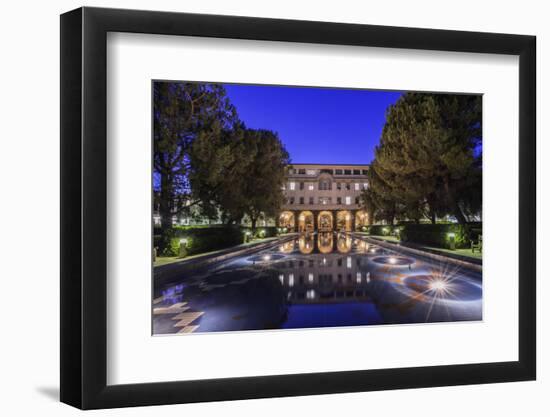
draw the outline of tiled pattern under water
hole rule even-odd
[[[452,263],[438,262],[385,249],[347,234],[325,234],[302,236],[297,239],[251,255],[239,257],[194,274],[183,274],[177,284],[156,287],[153,303],[153,334],[323,327],[482,320],[482,295],[481,274],[459,267]]]

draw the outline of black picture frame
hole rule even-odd
[[[286,20],[95,8],[85,7],[63,14],[61,18],[61,360],[61,401],[79,408],[88,409],[336,393],[533,380],[536,376],[536,131],[536,38],[531,36]],[[107,386],[107,304],[106,266],[107,212],[107,122],[106,99],[107,94],[106,51],[108,32],[120,32],[276,41],[500,54],[519,56],[519,216],[521,220],[519,231],[519,361],[506,362],[299,374]]]

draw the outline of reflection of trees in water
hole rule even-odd
[[[237,274],[233,271],[224,271],[211,276],[201,281],[200,285],[189,287],[186,295],[192,308],[220,315],[220,322],[213,325],[221,327],[212,331],[242,330],[279,328],[286,321],[287,313],[287,303],[284,288],[278,278],[276,271],[272,269],[264,269],[260,270],[249,268],[242,268]]]

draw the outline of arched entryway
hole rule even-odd
[[[318,220],[318,228],[319,232],[329,232],[333,230],[333,217],[331,212],[327,211],[322,211],[319,213]]]
[[[350,211],[346,210],[341,210],[343,211],[338,211],[337,216],[337,220],[336,224],[337,224],[336,230],[338,231],[342,231],[351,232],[352,230],[352,215]]]
[[[286,229],[290,232],[294,231],[295,221],[295,216],[293,212],[289,211],[284,211],[280,214],[279,219],[279,227]]]
[[[309,232],[313,232],[314,230],[314,217],[312,212],[310,211],[302,211],[299,216],[298,219],[298,230],[300,233]]]
[[[356,212],[355,219],[355,230],[360,231],[363,229],[361,228],[368,226],[369,222],[368,220],[369,220],[368,214],[365,210],[360,210]]]

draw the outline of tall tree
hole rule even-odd
[[[376,173],[376,161],[374,161],[368,172],[369,187],[362,192],[361,199],[362,205],[369,215],[369,219],[372,221],[385,221],[390,224],[393,224],[395,220],[401,213],[402,209],[393,194],[391,188],[386,185]]]
[[[469,210],[473,212],[480,209],[479,198],[481,194],[480,184],[481,134],[481,100],[479,96],[407,93],[388,109],[380,144],[376,149],[372,170],[380,182],[373,181],[373,193],[384,195],[397,204],[403,205],[407,218],[418,220],[425,215],[435,223],[436,214],[452,213],[461,224],[467,221],[465,211]]]
[[[243,211],[251,220],[252,228],[256,229],[256,224],[261,215],[268,217],[275,217],[284,201],[284,195],[282,189],[285,179],[285,168],[289,162],[289,155],[276,133],[268,130],[258,130],[246,129],[244,133],[245,155],[250,161],[238,189],[233,188],[236,198],[242,203]]]
[[[227,130],[231,130],[237,121],[236,111],[227,98],[223,86],[215,84],[175,82],[155,82],[153,86],[153,117],[155,190],[158,194],[158,204],[161,221],[162,236],[161,247],[166,245],[171,233],[173,215],[200,202],[191,200],[191,189],[189,181],[190,161],[190,151],[193,143],[198,139],[203,141],[216,140]]]

